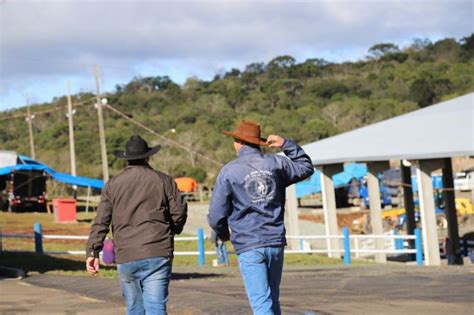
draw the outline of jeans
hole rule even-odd
[[[229,264],[228,254],[227,251],[225,242],[218,240],[216,243],[216,252],[218,260],[218,265],[223,265],[228,266]]]
[[[168,288],[171,274],[172,264],[171,258],[165,257],[154,257],[133,261],[128,263],[118,264],[118,270],[122,293],[125,300],[128,315],[155,314],[166,314],[166,304],[168,300]]]
[[[239,254],[238,259],[241,273],[246,291],[253,313],[257,315],[270,314],[281,314],[279,299],[279,288],[282,274],[284,255],[284,251],[283,247],[263,247],[250,250]]]

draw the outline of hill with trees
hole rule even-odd
[[[235,155],[229,138],[221,134],[222,130],[231,130],[240,119],[251,119],[261,122],[264,134],[277,133],[303,144],[328,137],[474,91],[474,33],[459,40],[448,38],[433,42],[416,38],[409,47],[400,48],[391,43],[381,43],[370,47],[366,59],[354,62],[332,63],[320,58],[312,58],[299,63],[291,55],[278,56],[266,63],[258,62],[247,65],[244,69],[232,69],[207,81],[192,77],[180,86],[165,75],[150,77],[137,77],[126,84],[116,86],[115,91],[104,94],[110,104],[131,118],[196,152],[222,163],[229,162]],[[151,165],[175,176],[191,176],[202,182],[212,183],[220,166],[151,134],[106,108],[104,112],[109,165],[112,176],[124,166],[124,162],[112,156],[113,149],[123,148],[130,135],[140,132],[151,144],[162,143],[164,148],[151,160]],[[60,171],[69,172],[68,122],[65,116],[67,99],[63,96],[55,98],[52,102],[31,106],[36,116],[33,121],[37,159]],[[74,117],[77,162],[79,175],[101,178],[101,168],[97,118],[93,93],[80,93],[72,96],[77,112]],[[25,107],[0,113],[0,148],[29,155],[28,127],[24,119]]]

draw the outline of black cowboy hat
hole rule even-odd
[[[114,150],[114,154],[116,157],[128,160],[134,160],[143,159],[148,157],[158,152],[161,148],[160,144],[151,148],[150,148],[145,140],[144,140],[138,135],[132,135],[127,143],[125,151],[119,150]]]

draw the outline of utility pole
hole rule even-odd
[[[74,135],[73,118],[73,114],[71,96],[71,92],[70,83],[68,80],[67,85],[68,93],[67,97],[68,107],[68,113],[69,135],[70,151],[71,171],[71,175],[76,176],[76,169],[75,148]]]
[[[101,152],[102,162],[103,176],[104,182],[107,182],[109,178],[108,166],[106,146],[105,139],[105,135],[103,119],[102,105],[100,96],[99,81],[99,73],[97,65],[94,65],[94,73],[96,84],[96,105],[98,113],[99,134],[100,138]]]
[[[27,116],[26,120],[28,123],[29,130],[30,148],[30,154],[32,159],[35,160],[35,148],[33,134],[32,121],[33,117],[31,114],[29,100],[27,97]]]

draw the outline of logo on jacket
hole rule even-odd
[[[272,172],[268,171],[253,171],[244,178],[244,185],[245,191],[254,203],[272,200],[276,191],[276,184]]]

